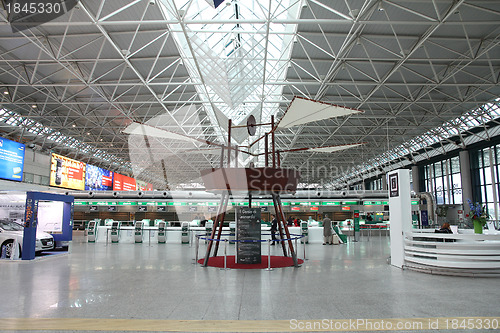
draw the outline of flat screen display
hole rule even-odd
[[[113,172],[105,169],[103,169],[93,165],[87,164],[86,168],[85,183],[85,190],[104,191],[109,191],[113,190]]]
[[[38,221],[37,230],[52,234],[62,234],[63,230],[63,202],[51,201],[50,202],[40,201],[38,205],[38,212],[37,217]]]
[[[51,162],[50,181],[50,185],[60,187],[71,189],[80,190],[85,190],[85,182],[86,164],[80,161],[74,160],[64,156],[52,153],[52,157]]]
[[[116,173],[114,173],[113,182],[113,190],[116,191],[135,191],[136,189],[136,180],[133,178],[123,175]]]
[[[24,160],[25,150],[25,145],[20,143],[3,138],[0,137],[0,178],[9,180],[22,181]]]

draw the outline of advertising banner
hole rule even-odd
[[[135,191],[136,189],[136,180],[133,178],[123,175],[116,173],[114,173],[113,182],[113,190],[116,191]]]
[[[85,190],[104,191],[109,191],[113,190],[113,172],[105,169],[103,169],[93,165],[87,164],[86,168],[85,183]]]
[[[0,178],[18,181],[22,181],[25,149],[25,145],[20,143],[3,138],[0,137]]]
[[[71,189],[80,190],[85,190],[85,177],[86,167],[85,163],[78,161],[53,153],[52,156],[51,162],[50,181],[50,185],[60,187]]]
[[[153,185],[149,183],[140,180],[136,180],[136,189],[139,191],[152,191],[153,189]]]

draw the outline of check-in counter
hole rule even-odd
[[[125,226],[121,225],[120,228],[119,243],[136,243],[135,233],[136,231],[134,226]],[[143,243],[149,244],[149,242],[154,243],[158,243],[158,226],[147,226],[145,225],[142,230],[143,236]],[[165,232],[166,236],[166,243],[181,243],[182,233],[181,227],[168,227]],[[319,243],[323,243],[323,227],[308,227],[308,239],[310,244]],[[97,243],[111,242],[111,226],[109,225],[97,227],[97,232],[99,235],[96,240]],[[189,226],[190,240],[193,241],[196,235],[206,235],[206,227],[201,227]],[[262,225],[262,239],[270,239],[270,227],[266,225]],[[301,227],[288,227],[290,234],[301,235]],[[223,234],[230,234],[230,228],[228,227],[223,227]],[[279,231],[276,236],[279,238]]]
[[[405,250],[405,267],[429,273],[435,274],[469,276],[500,276],[500,232],[485,231],[485,234],[474,234],[472,230],[458,230],[458,233],[454,234],[435,233],[433,229],[426,229],[405,233],[404,252]]]

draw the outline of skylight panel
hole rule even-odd
[[[182,16],[178,23],[169,25],[191,79],[205,84],[196,86],[197,92],[219,137],[224,137],[214,110],[214,105],[227,117],[238,123],[255,109],[256,103],[244,103],[249,100],[262,100],[262,96],[282,99],[282,87],[277,85],[273,86],[273,82],[284,80],[291,52],[292,39],[297,29],[297,24],[278,24],[270,23],[269,28],[266,22],[278,19],[298,18],[300,13],[300,1],[293,0],[249,1],[227,1],[215,9],[211,7],[203,0],[160,0],[159,4],[166,19],[176,21]],[[258,119],[278,113],[278,104],[268,105],[264,104]],[[259,21],[259,23],[248,23],[249,20]]]

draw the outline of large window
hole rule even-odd
[[[500,153],[500,145],[496,145],[488,148],[480,149],[477,154],[478,162],[479,184],[475,184],[480,188],[477,193],[481,193],[481,202],[487,205],[488,211],[492,219],[498,220],[498,204],[499,206],[498,194],[500,191],[500,179],[499,175]]]
[[[457,156],[452,158],[424,166],[424,177],[425,191],[430,192],[435,196],[437,204],[463,204],[462,195],[462,188],[459,157]]]
[[[377,178],[379,179],[370,180],[367,185],[367,190],[383,190],[383,185],[382,178]]]

